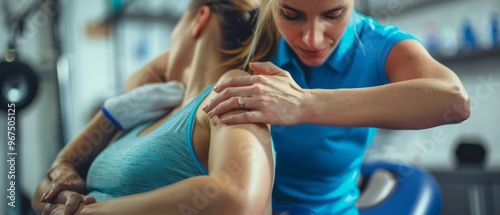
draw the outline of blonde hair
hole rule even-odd
[[[256,19],[261,13],[259,9],[260,4],[259,0],[192,0],[188,8],[188,11],[195,12],[203,6],[207,6],[211,8],[212,13],[216,14],[219,20],[221,39],[220,51],[225,59],[217,68],[241,69],[250,72],[248,69],[248,63],[251,61],[261,61],[270,60],[277,48],[279,37],[277,31],[273,32],[269,32],[261,30],[257,39],[254,30],[259,31],[258,24],[256,29]],[[258,23],[260,23],[260,17]]]
[[[276,6],[279,2],[279,0],[261,0],[264,1],[260,10],[259,13],[255,29],[255,32],[248,50],[247,57],[244,65],[247,66],[249,62],[256,61],[255,58],[257,58],[262,54],[263,48],[268,51],[272,54],[271,56],[275,54],[275,50],[277,49],[279,40],[279,31],[278,31],[274,21],[273,14],[274,10],[278,10]],[[265,41],[265,38],[277,38],[271,41],[274,43],[270,43],[270,41]],[[268,48],[272,48],[272,50],[267,50]],[[261,56],[262,59],[266,57]]]

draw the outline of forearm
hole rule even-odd
[[[60,152],[53,163],[51,168],[45,177],[41,181],[38,186],[32,199],[32,206],[39,214],[45,205],[46,204],[41,202],[42,195],[49,190],[53,179],[64,175],[68,180],[85,178],[88,167],[97,154],[104,149],[111,138],[120,130],[115,126],[105,117],[100,113],[98,113],[87,126],[82,133],[78,136]]]
[[[463,87],[436,79],[416,79],[368,88],[329,90],[308,90],[303,109],[305,123],[344,126],[369,126],[393,129],[422,129],[440,125],[461,122],[469,117],[469,99]]]
[[[245,196],[248,192],[241,191],[231,178],[225,178],[220,174],[218,178],[210,176],[200,176],[187,179],[172,185],[148,192],[119,198],[88,205],[81,212],[81,214],[89,215],[96,214],[116,214],[125,215],[146,214],[150,215],[155,214],[214,214],[220,215],[227,214],[262,214],[263,209],[255,206],[253,202],[244,202]]]
[[[83,177],[86,175],[88,168],[92,161],[107,145],[112,138],[121,130],[116,126],[100,112],[96,114],[96,115],[79,135],[62,149],[53,163],[53,167],[54,167],[60,164],[65,164],[75,168],[79,174]]]

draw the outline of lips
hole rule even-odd
[[[324,52],[325,54],[325,49],[314,50],[310,50],[299,48],[302,53],[306,56],[308,57],[315,58],[323,56]]]

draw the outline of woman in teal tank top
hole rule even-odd
[[[33,206],[37,211],[46,214],[241,214],[259,214],[270,213],[270,198],[274,176],[274,160],[272,144],[268,125],[255,123],[230,126],[211,123],[209,117],[201,110],[215,94],[212,90],[213,84],[228,78],[247,75],[245,63],[254,26],[253,20],[258,2],[253,0],[230,1],[208,0],[193,0],[173,31],[171,48],[169,53],[158,58],[156,62],[165,65],[163,78],[184,83],[186,89],[182,103],[166,115],[128,130],[115,141],[107,146],[103,143],[109,141],[118,130],[101,112],[96,116],[83,133],[61,151],[48,174],[40,184],[33,200]],[[258,61],[269,59],[278,41],[277,33],[270,33],[258,40],[266,49],[260,49],[249,59]],[[99,141],[88,142],[88,137],[95,128],[100,128]],[[236,114],[247,110],[237,110],[227,115]],[[244,108],[244,99],[240,103]]]

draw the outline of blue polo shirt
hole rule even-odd
[[[277,211],[285,211],[288,206],[295,205],[304,206],[321,215],[338,214],[358,214],[355,204],[359,196],[359,191],[356,185],[365,151],[372,141],[377,131],[375,128],[359,127],[324,126],[308,124],[293,126],[272,126],[271,132],[275,144],[276,158],[276,175],[273,193],[273,209]],[[277,53],[272,62],[290,73],[300,87],[307,89],[331,89],[371,87],[390,83],[385,73],[385,64],[389,53],[396,43],[408,39],[417,39],[392,25],[382,25],[373,19],[353,11],[349,24],[337,48],[324,64],[317,67],[310,68],[310,75],[307,81],[299,64],[299,60],[285,41],[281,39]],[[343,114],[334,112],[325,114]]]

